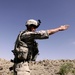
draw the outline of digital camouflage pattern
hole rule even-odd
[[[35,40],[38,39],[45,39],[49,38],[49,36],[47,32],[47,31],[42,30],[42,31],[33,32],[29,31],[26,30],[26,31],[19,32],[21,33],[19,34],[15,43],[15,46],[13,51],[14,55],[14,75],[30,75],[30,72],[29,67],[27,62],[30,61],[35,61],[37,56],[39,52],[38,47],[38,45]]]
[[[47,39],[49,36],[47,32],[47,31],[42,30],[42,31],[35,32],[25,31],[24,31],[19,34],[15,43],[15,46],[13,52],[15,56],[15,58],[20,59],[27,60],[31,61],[29,60],[33,60],[38,53],[39,52],[38,47],[38,43],[36,43],[35,39]]]
[[[28,62],[23,62],[19,63],[15,63],[14,65],[15,67],[14,71],[14,75],[30,75],[30,70],[28,64]]]

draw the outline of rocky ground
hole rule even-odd
[[[74,70],[72,71],[75,72],[75,71],[74,71],[75,69],[75,60],[41,60],[43,61],[30,62],[29,65],[31,71],[31,75],[63,75],[61,74],[60,73],[60,69],[63,64],[67,63],[71,63],[73,65],[72,68],[73,70],[74,68]],[[13,75],[13,71],[9,71],[9,66],[10,68],[13,64],[13,63],[9,61],[4,59],[0,59],[0,75]],[[75,75],[75,73],[70,72],[72,73],[66,74],[69,75]]]

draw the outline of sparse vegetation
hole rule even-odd
[[[34,62],[36,61],[30,62],[29,61],[29,66],[31,71],[31,75],[75,75],[75,60],[63,60],[65,59],[61,60],[50,60],[46,59],[48,60],[42,60],[38,61]],[[0,75],[14,75],[13,72],[13,70],[10,71],[9,68],[13,66],[13,63],[9,61],[4,59],[0,59],[0,65],[1,67],[0,71]],[[59,71],[60,71],[60,72],[59,73]]]
[[[69,75],[67,74],[75,75],[75,68],[74,68],[72,63],[64,63],[60,68],[59,74],[62,75]]]

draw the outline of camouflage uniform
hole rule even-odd
[[[22,62],[18,63],[15,63],[14,66],[14,75],[30,75],[30,68],[29,70],[28,62]]]
[[[15,43],[15,46],[13,51],[12,51],[14,54],[14,75],[30,75],[30,69],[29,71],[28,61],[35,61],[37,56],[39,52],[38,47],[38,42],[37,44],[35,40],[38,39],[45,39],[49,38],[49,35],[47,31],[43,30],[35,32],[31,30],[28,31],[28,27],[34,26],[32,27],[37,28],[38,28],[41,22],[40,20],[37,21],[33,19],[31,19],[27,21],[26,24],[27,30],[20,32],[20,34],[19,34]]]
[[[43,30],[35,32],[27,31],[23,31],[20,36],[20,41],[22,42],[19,42],[20,44],[19,43],[17,47],[19,48],[18,52],[19,54],[17,58],[16,57],[17,54],[15,54],[17,52],[14,52],[15,58],[14,59],[14,64],[15,62],[14,67],[14,75],[30,75],[30,71],[28,65],[29,64],[25,61],[35,60],[34,59],[38,53],[38,50],[36,53],[37,48],[35,46],[37,44],[35,40],[36,39],[45,39],[49,38],[49,35],[47,31]],[[33,55],[33,51],[35,48],[35,52],[34,50],[35,54],[34,57],[30,56],[30,52],[32,52]],[[18,60],[18,59],[21,55],[22,54],[22,56],[25,58],[21,60]],[[17,42],[18,41],[16,41],[15,46]],[[21,53],[19,52],[23,52]],[[35,42],[35,45],[34,44]],[[14,51],[15,51],[15,50],[14,49]]]

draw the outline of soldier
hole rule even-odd
[[[17,75],[27,75],[25,74],[30,75],[30,71],[28,67],[28,63],[26,62],[31,61],[35,61],[38,54],[39,54],[38,45],[35,40],[38,39],[48,39],[49,37],[49,35],[51,35],[59,31],[63,31],[67,29],[68,29],[69,25],[63,25],[57,28],[53,29],[46,30],[36,31],[36,30],[40,25],[41,21],[39,20],[37,21],[33,19],[29,19],[26,23],[25,26],[26,24],[27,29],[21,32],[20,33],[18,36],[16,41],[15,44],[14,50],[11,52],[13,52],[15,57],[14,58],[14,74]]]

